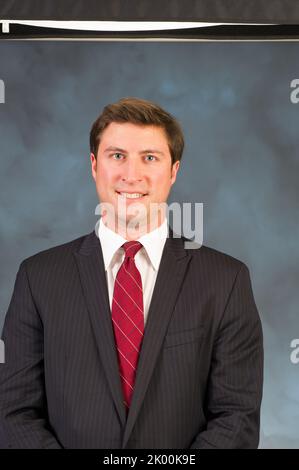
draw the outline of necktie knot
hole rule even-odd
[[[128,258],[134,258],[137,252],[142,248],[142,244],[140,242],[136,241],[130,241],[126,242],[122,245],[125,251],[125,257]]]

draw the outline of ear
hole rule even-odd
[[[179,170],[180,165],[180,161],[176,161],[172,166],[171,173],[171,185],[173,185],[175,183],[178,170]]]
[[[90,155],[91,167],[92,175],[94,179],[95,180],[96,180],[97,166],[97,161],[94,154],[92,152]]]

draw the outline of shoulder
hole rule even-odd
[[[95,232],[91,232],[91,233],[84,235],[70,241],[47,249],[34,254],[27,258],[22,261],[21,266],[27,269],[31,270],[35,270],[44,267],[50,268],[56,266],[63,265],[67,265],[69,261],[73,260],[73,255],[80,250],[81,246],[88,239],[92,239],[96,238]]]
[[[218,274],[235,277],[239,272],[243,270],[248,272],[248,268],[244,262],[228,254],[205,245],[199,246],[199,244],[197,248],[187,249],[186,250],[191,258],[193,263],[196,267],[200,267],[206,272],[212,272]]]

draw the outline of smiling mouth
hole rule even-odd
[[[142,197],[147,196],[147,193],[132,193],[122,192],[116,191],[117,194],[124,198],[129,199],[141,199]]]

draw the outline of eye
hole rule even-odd
[[[121,158],[118,158],[119,156],[122,157],[122,154],[120,153],[115,153],[112,155],[114,158],[114,159],[118,160]]]
[[[147,155],[146,158],[150,157],[152,159],[156,159],[156,157],[152,155]],[[153,161],[155,160],[151,160],[149,161]]]

